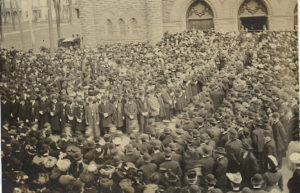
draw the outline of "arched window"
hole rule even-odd
[[[107,34],[111,36],[113,35],[113,25],[111,20],[109,19],[106,20]]]
[[[192,29],[209,30],[214,28],[213,18],[214,16],[212,11],[208,4],[203,1],[197,1],[191,5],[187,12],[187,29]]]
[[[137,32],[137,22],[135,18],[131,18],[130,21],[130,30],[131,34],[136,34]]]
[[[294,10],[294,30],[297,30],[298,26],[298,6],[297,4]]]
[[[125,36],[126,34],[126,32],[125,23],[123,19],[119,19],[119,29],[120,35]]]
[[[241,6],[238,13],[238,17],[240,18],[240,29],[244,28],[248,30],[249,31],[259,31],[264,29],[268,29],[268,11],[264,3],[260,0],[245,0]]]

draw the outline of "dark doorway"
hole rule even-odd
[[[268,28],[267,23],[267,17],[242,17],[241,19],[240,17],[241,23],[241,25],[245,28],[249,30],[247,31],[259,31],[264,30],[264,25],[266,28],[266,29]]]

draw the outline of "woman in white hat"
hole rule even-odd
[[[294,153],[290,155],[290,161],[296,165],[296,169],[293,174],[292,178],[290,178],[287,185],[290,193],[299,193],[300,191],[300,153]]]
[[[241,187],[242,177],[240,173],[241,172],[236,172],[238,173],[226,173],[226,175],[228,179],[230,182],[231,187],[232,189],[226,193],[240,193],[241,191]]]

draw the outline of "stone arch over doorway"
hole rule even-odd
[[[259,0],[243,0],[238,10],[239,29],[246,29],[249,31],[257,31],[261,30],[268,29],[268,24],[269,10],[267,6],[263,1]]]
[[[212,10],[208,4],[204,1],[195,1],[195,2],[191,4],[187,11],[186,16],[186,28],[189,29],[209,30],[214,28],[214,20],[213,22],[214,15]]]
[[[169,22],[172,23],[176,24],[176,26],[182,30],[186,30],[186,19],[187,13],[192,4],[200,0],[175,0],[170,10],[169,18]],[[216,1],[214,0],[203,0],[210,8],[213,14],[214,18],[217,18],[219,13],[218,12],[214,3]]]

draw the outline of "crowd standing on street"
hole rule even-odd
[[[245,32],[221,34],[212,31],[208,32],[194,30],[175,34],[166,33],[161,41],[155,45],[144,43],[136,43],[101,45],[94,49],[73,49],[59,48],[53,56],[45,50],[39,52],[10,49],[1,49],[0,55],[1,71],[0,91],[1,101],[1,108],[2,192],[113,193],[155,193],[159,192],[174,193],[257,193],[290,191],[292,193],[300,193],[300,144],[298,91],[299,93],[297,34],[293,32],[272,32],[266,31],[249,33]],[[288,164],[294,174],[287,184],[288,190],[284,190],[281,170],[284,158],[288,159]]]

